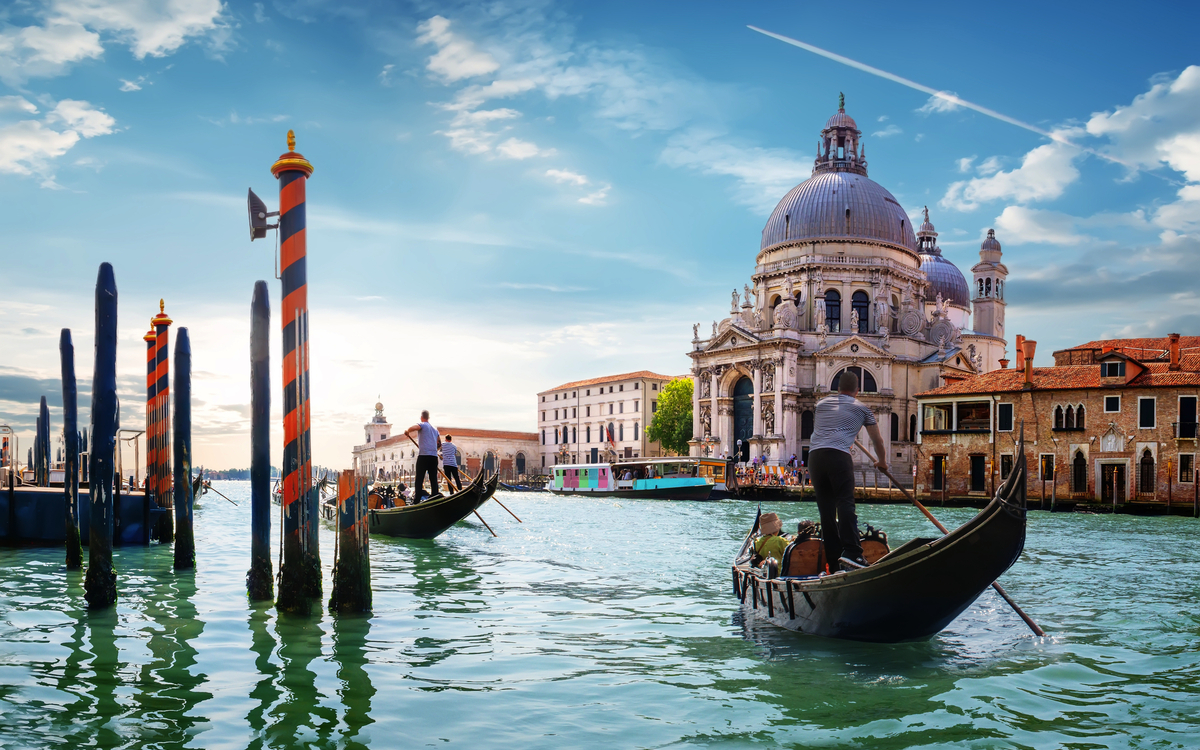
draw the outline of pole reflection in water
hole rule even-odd
[[[367,748],[370,743],[370,734],[363,729],[375,722],[371,717],[372,698],[376,692],[371,682],[367,669],[368,655],[366,646],[370,631],[370,616],[365,614],[335,616],[333,623],[333,658],[337,665],[338,691],[343,710],[341,740],[337,746],[347,748]]]
[[[82,733],[87,736],[86,743],[102,747],[115,747],[121,743],[120,725],[109,718],[121,716],[123,711],[117,698],[118,689],[125,682],[117,641],[116,629],[118,622],[117,609],[111,607],[103,610],[89,610],[84,616],[87,621],[87,644],[81,646],[91,653],[90,668],[83,677],[85,688],[93,697],[94,711],[90,716],[92,720]]]
[[[192,642],[203,634],[204,625],[192,600],[196,593],[195,571],[181,571],[175,574],[148,570],[139,583],[150,588],[142,600],[145,617],[149,620],[141,630],[146,637],[151,659],[141,667],[137,682],[135,728],[142,742],[163,745],[183,745],[204,729],[207,719],[194,709],[202,702],[212,698],[212,693],[202,690],[208,675],[196,672],[197,651]],[[165,558],[159,558],[158,563],[166,562]]]
[[[324,637],[323,617],[282,615],[275,619],[276,636],[280,644],[278,651],[282,674],[279,684],[283,694],[282,701],[271,707],[266,731],[267,745],[271,747],[287,747],[310,744],[326,747],[337,722],[337,709],[322,701],[323,696],[317,685],[317,673],[311,668],[312,662],[322,656],[322,641]]]
[[[281,691],[278,684],[280,669],[273,659],[277,643],[268,626],[273,614],[272,601],[251,604],[248,621],[251,639],[251,649],[255,655],[255,666],[260,676],[249,695],[252,705],[245,718],[255,737],[248,747],[255,750],[265,747],[266,731],[271,723],[269,716],[271,709],[280,699]]]

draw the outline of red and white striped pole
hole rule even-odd
[[[169,327],[173,321],[164,313],[165,303],[160,298],[160,313],[150,320],[155,332],[154,409],[155,434],[153,451],[155,456],[154,497],[160,508],[172,508],[171,477],[169,378]],[[154,538],[163,543],[172,541],[174,535],[172,514],[162,512],[159,516]]]

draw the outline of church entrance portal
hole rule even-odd
[[[733,440],[736,451],[737,441],[741,440],[741,454],[738,459],[744,462],[749,461],[750,455],[750,449],[749,440],[753,433],[753,383],[749,377],[742,377],[735,385],[733,390],[734,404],[734,431]]]

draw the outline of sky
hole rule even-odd
[[[393,423],[406,428],[425,407],[442,426],[534,430],[537,392],[573,380],[645,369],[673,375],[688,372],[691,325],[725,317],[730,291],[749,281],[766,217],[789,189],[809,176],[820,127],[836,110],[839,91],[862,131],[871,173],[915,218],[927,204],[945,255],[968,275],[986,231],[994,227],[1010,271],[1006,330],[1038,340],[1037,364],[1050,365],[1052,351],[1096,338],[1200,333],[1200,56],[1195,51],[1200,5],[1145,2],[1135,13],[1092,3],[860,3],[841,13],[814,2],[500,2],[490,3],[165,0],[17,0],[0,10],[0,417],[30,446],[39,397],[47,395],[54,432],[61,427],[58,331],[72,329],[81,384],[80,422],[89,418],[94,283],[100,262],[113,263],[120,295],[118,371],[126,428],[144,423],[144,334],[160,300],[193,340],[194,462],[217,469],[249,466],[249,307],[254,280],[267,279],[278,310],[274,236],[250,243],[244,206],[247,187],[277,208],[279,191],[268,167],[285,149],[288,128],[316,170],[308,184],[308,260],[315,462],[345,468],[378,399]],[[751,25],[858,62],[848,64],[758,33]]]

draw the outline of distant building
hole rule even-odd
[[[645,427],[656,411],[659,392],[674,377],[643,370],[635,372],[570,382],[537,394],[538,436],[541,468],[561,463],[595,462],[603,459],[608,445],[607,434],[611,431],[617,455],[621,457],[646,457],[663,455],[659,442],[646,440]]]
[[[468,428],[443,427],[435,425],[443,437],[450,435],[464,467],[472,476],[482,468],[490,472],[498,472],[507,480],[516,480],[522,475],[540,473],[535,465],[539,450],[536,433]],[[360,474],[378,479],[410,478],[415,472],[416,448],[411,440],[403,434],[391,435],[392,426],[383,414],[383,404],[376,403],[374,417],[364,427],[367,443],[353,447],[354,467]]]
[[[887,189],[868,178],[861,131],[841,105],[820,133],[812,175],[783,196],[764,227],[750,283],[733,292],[729,313],[713,322],[711,332],[696,325],[690,353],[695,386],[692,455],[728,454],[780,464],[794,454],[806,459],[817,401],[833,392],[845,371],[859,376],[861,400],[876,412],[891,463],[902,471],[911,470],[917,421],[915,394],[951,380],[997,369],[1005,351],[1004,313],[1007,272],[999,243],[990,229],[982,242],[971,282],[941,252],[927,209],[919,226]]]
[[[1192,503],[1194,495],[1197,446],[1197,398],[1200,393],[1200,337],[1172,335],[1164,338],[1098,340],[1055,352],[1055,367],[1039,368],[1028,367],[1019,336],[1017,367],[966,378],[917,395],[922,417],[919,446],[922,457],[916,476],[917,493],[929,495],[990,495],[1014,466],[1016,441],[1024,424],[1030,498],[1040,498],[1044,486],[1047,498],[1125,502]]]

